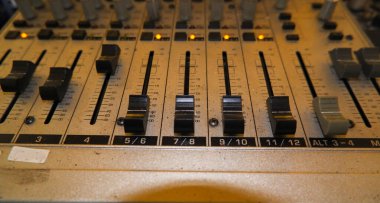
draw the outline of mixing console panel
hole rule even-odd
[[[0,197],[22,199],[22,194],[9,189],[19,187],[11,177],[18,173],[7,171],[12,168],[21,169],[79,169],[100,169],[136,171],[212,171],[235,172],[266,172],[375,173],[378,181],[380,138],[380,49],[373,46],[346,7],[346,2],[334,0],[319,1],[309,0],[134,0],[77,0],[16,0],[19,10],[0,33],[0,148],[6,156],[14,145],[44,148],[51,150],[50,162],[42,166],[18,165],[8,161],[4,154],[0,160],[9,188],[0,190]],[[377,193],[374,185],[365,198]],[[205,158],[219,157],[218,152],[230,160]],[[321,167],[315,160],[327,160]],[[61,200],[73,198],[56,194]],[[97,152],[107,154],[99,160]],[[46,185],[53,186],[55,181],[51,180]],[[42,199],[34,194],[28,197]],[[200,166],[200,159],[206,159]],[[139,158],[145,158],[144,164]]]

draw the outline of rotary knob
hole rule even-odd
[[[93,0],[82,0],[81,2],[83,11],[85,16],[86,20],[95,20],[97,17],[96,8]]]
[[[334,12],[336,5],[338,1],[339,0],[326,0],[321,9],[319,16],[318,15],[319,20],[324,21],[325,21],[329,20],[332,16]]]
[[[30,1],[28,0],[16,0],[16,1],[18,8],[24,19],[29,20],[33,19],[37,17],[37,15],[34,10],[32,6]]]
[[[64,8],[65,9],[69,9],[73,8],[74,5],[73,4],[71,0],[61,0],[62,4]]]
[[[243,21],[253,21],[254,19],[255,14],[256,10],[257,0],[242,0],[241,3],[242,15]]]
[[[126,1],[122,0],[119,0],[114,2],[114,7],[117,19],[120,21],[123,21],[128,19],[129,18],[129,14],[127,10],[128,10],[127,6]]]
[[[275,5],[275,9],[276,7],[277,9],[282,10],[286,8],[288,3],[288,0],[277,0]]]
[[[41,0],[31,0],[31,4],[34,8],[39,9],[44,7],[44,2]]]
[[[155,21],[159,19],[160,17],[159,13],[159,9],[160,3],[159,5],[159,0],[147,0],[146,5],[146,7],[148,15],[149,21]]]
[[[223,16],[224,2],[225,1],[215,0],[211,0],[210,2],[210,6],[211,12],[210,21],[218,21],[222,20]]]
[[[191,0],[180,0],[179,3],[179,20],[182,21],[187,21],[191,19],[192,9]]]
[[[61,0],[49,0],[50,9],[54,18],[54,19],[59,20],[63,20],[67,18],[67,15],[64,8],[63,4]]]

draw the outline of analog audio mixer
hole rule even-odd
[[[19,10],[0,31],[0,201],[180,201],[332,202],[380,202],[380,49],[371,42],[349,9],[362,7],[373,2],[362,0],[341,1],[336,0],[70,0],[15,0]]]

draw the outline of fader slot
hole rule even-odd
[[[224,76],[224,80],[225,86],[226,96],[231,96],[231,89],[230,80],[229,67],[228,63],[227,52],[222,52],[223,68]]]
[[[79,61],[81,56],[82,56],[83,51],[81,50],[79,50],[75,57],[75,58],[70,68],[72,72],[73,71],[74,71]]]
[[[379,112],[380,98],[378,94],[368,78],[360,77],[357,79],[347,79],[349,84],[363,111],[363,116],[367,117],[368,123],[364,122],[365,118],[361,120],[357,119],[355,124],[361,124],[364,128],[370,132],[376,132],[380,129],[378,124],[380,120],[379,116]],[[360,88],[366,88],[366,91],[364,91]],[[356,111],[361,116],[359,112],[360,111]],[[348,98],[352,98],[349,95]],[[355,110],[355,107],[351,108]],[[355,102],[353,102],[355,106]]]
[[[305,78],[310,92],[313,98],[317,97],[318,96],[313,84],[310,76],[304,61],[302,56],[300,52],[298,51],[297,50],[296,54],[298,61],[300,64],[303,74]]]
[[[184,82],[184,93],[182,94],[187,95],[189,95],[189,91],[190,85],[189,86],[190,80],[190,59],[191,55],[190,51],[187,51],[185,57],[185,65]]]
[[[379,95],[380,95],[380,86],[376,78],[370,78],[370,80],[376,90]]]
[[[20,95],[20,93],[15,93],[11,101],[6,109],[3,113],[0,119],[0,124],[2,124],[7,118],[9,114],[13,108],[17,101]]]
[[[106,75],[101,88],[97,101],[95,105],[95,109],[94,109],[90,122],[91,125],[94,125],[96,122],[103,100],[104,97],[106,92],[107,88],[111,75],[112,74],[106,74]]]
[[[3,55],[0,60],[0,67],[2,64],[6,59],[11,52],[11,49],[8,49]]]
[[[50,110],[47,116],[46,117],[45,122],[44,120],[44,124],[49,124],[55,112],[58,105],[59,105],[59,101],[54,101]]]
[[[351,97],[352,101],[354,102],[355,106],[361,117],[365,125],[369,128],[373,127],[372,126],[361,105],[355,94],[352,89],[352,88],[348,80],[346,79],[342,79],[342,81],[344,84]]]
[[[271,81],[269,74],[268,69],[265,58],[264,54],[261,50],[259,53],[259,55],[261,64],[263,71],[264,76],[266,84],[267,90],[269,97],[273,97],[274,95],[274,94]]]
[[[148,91],[150,77],[152,69],[154,55],[154,51],[150,51],[149,54],[148,62],[147,65],[144,79],[143,86],[142,90],[141,95],[147,95]]]

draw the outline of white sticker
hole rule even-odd
[[[50,151],[48,150],[23,147],[13,146],[8,157],[8,160],[11,161],[27,162],[32,163],[44,163],[46,160]]]

